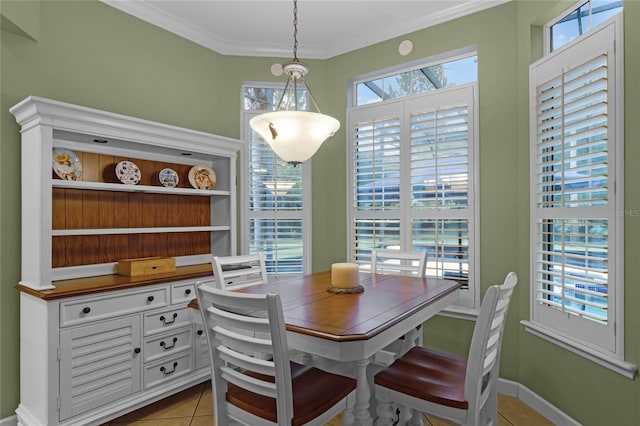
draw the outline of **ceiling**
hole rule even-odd
[[[232,55],[274,57],[293,57],[293,0],[101,0],[106,4],[174,33],[221,54]],[[298,54],[299,58],[325,59],[501,4],[509,0],[298,0]]]

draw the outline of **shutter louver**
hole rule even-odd
[[[536,264],[534,274],[536,281],[536,301],[543,305],[602,324],[608,323],[609,263],[609,224],[607,207],[609,201],[608,118],[608,54],[601,54],[576,67],[564,70],[556,77],[536,87],[536,104],[535,108],[536,136],[535,200],[538,211]]]
[[[249,208],[253,211],[297,211],[302,210],[302,169],[304,165],[292,167],[278,157],[262,139],[256,136],[250,141],[249,158]]]
[[[265,257],[267,273],[273,275],[304,274],[303,251],[303,223],[301,219],[270,219],[250,219],[249,227],[250,237],[250,253],[263,253]]]
[[[410,119],[411,131],[411,164],[412,208],[437,208],[444,209],[467,208],[469,204],[468,196],[469,186],[469,157],[468,146],[469,142],[468,113],[467,105],[463,105],[412,114]]]
[[[371,258],[371,251],[375,248],[396,249],[400,249],[400,233],[401,231],[399,219],[385,219],[363,218],[356,218],[353,224],[353,258],[357,263],[370,264]]]
[[[468,289],[469,269],[469,224],[467,219],[414,219],[412,225],[412,241],[413,251],[427,251],[427,263],[426,270],[428,276],[455,280],[461,283],[463,289]]]
[[[358,210],[398,210],[400,206],[400,120],[396,117],[384,119],[374,120],[370,122],[358,123],[353,127],[353,163],[354,207]]]

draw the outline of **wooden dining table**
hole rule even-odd
[[[271,278],[268,283],[236,290],[247,293],[279,293],[282,303],[289,347],[351,368],[357,383],[355,406],[348,407],[343,416],[343,424],[372,425],[373,419],[370,411],[371,387],[367,377],[367,369],[373,356],[386,346],[413,329],[457,300],[460,286],[456,281],[440,279],[374,274],[359,272],[359,283],[364,289],[362,293],[340,294],[327,291],[331,281],[331,270],[306,275]]]

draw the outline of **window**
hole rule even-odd
[[[478,307],[479,290],[475,284],[478,276],[477,249],[478,244],[477,165],[477,83],[469,83],[448,87],[442,87],[416,95],[392,98],[351,108],[348,112],[349,133],[349,184],[350,258],[368,269],[372,248],[387,248],[427,252],[427,272],[429,276],[455,279],[463,285],[460,307],[474,309]],[[413,72],[393,73],[400,82]],[[465,62],[475,68],[476,58],[473,53]],[[354,87],[355,92],[364,83],[355,81]]]
[[[243,85],[243,95],[242,128],[246,146],[242,156],[242,175],[247,177],[241,189],[242,205],[242,248],[245,253],[264,253],[268,275],[304,274],[310,271],[310,227],[311,221],[310,164],[303,164],[293,167],[277,157],[266,142],[250,128],[249,122],[252,117],[265,111],[274,110],[285,86],[256,83]],[[299,93],[301,99],[306,98],[306,93]]]
[[[525,323],[529,330],[628,375],[635,367],[623,362],[623,272],[622,261],[624,205],[622,200],[623,130],[621,109],[622,99],[621,59],[616,50],[622,53],[620,16],[531,65],[530,69],[531,189],[531,266],[531,323]]]
[[[441,61],[435,60],[434,63],[421,64],[417,66],[406,69],[401,72],[394,72],[355,83],[356,101],[354,105],[358,106],[440,89],[477,81],[477,59],[476,55],[463,54],[458,58]]]
[[[583,0],[546,26],[545,43],[547,47],[545,52],[551,52],[561,47],[585,33],[589,31],[613,16],[622,11],[623,5],[623,0]]]

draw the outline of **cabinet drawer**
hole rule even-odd
[[[171,287],[171,304],[184,304],[188,303],[196,297],[195,288],[195,282],[190,282],[186,283],[173,284]]]
[[[161,358],[166,357],[181,351],[189,350],[193,345],[193,327],[189,327],[180,330],[176,330],[171,333],[165,334],[150,338],[145,339],[144,348],[144,362],[150,362],[155,361]]]
[[[176,283],[172,285],[171,292],[171,304],[179,304],[188,303],[192,300],[196,298],[195,288],[197,283],[207,284],[213,287],[213,278],[208,278],[202,280],[187,282]]]
[[[144,366],[144,388],[145,390],[188,374],[193,371],[193,354],[191,351],[185,352],[159,362]]]
[[[144,335],[147,336],[186,326],[191,324],[191,316],[187,307],[182,307],[164,311],[145,314],[144,323]]]
[[[157,308],[167,306],[168,296],[168,286],[134,291],[113,293],[98,297],[90,297],[79,299],[75,299],[60,303],[60,325],[61,327],[89,322]]]

